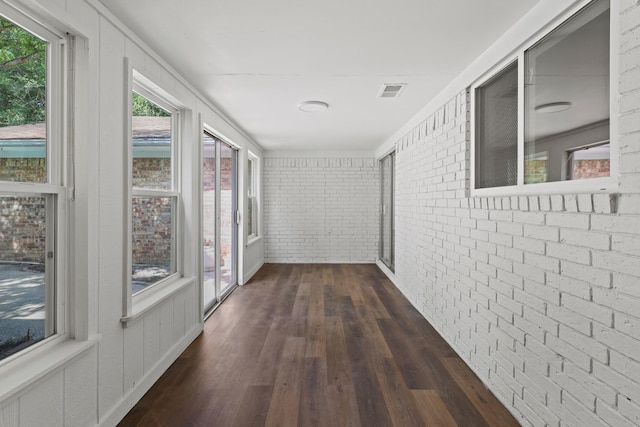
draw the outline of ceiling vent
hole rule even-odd
[[[407,83],[394,83],[392,84],[384,84],[381,89],[378,95],[379,98],[395,98],[399,96],[403,90]]]

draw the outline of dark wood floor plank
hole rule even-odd
[[[379,299],[383,304],[392,319],[400,319],[407,322],[411,319],[424,319],[421,315],[392,283],[389,279],[371,274],[370,275],[367,284],[374,290]]]
[[[319,284],[313,284],[309,296],[307,321],[306,330],[306,344],[305,357],[312,358],[321,357],[326,358],[326,348],[325,327],[324,323],[325,319],[324,298],[324,286]]]
[[[375,291],[371,286],[367,284],[363,284],[363,294],[367,302],[366,306],[367,305],[377,319],[389,319],[390,316],[385,306],[380,299],[378,295]]]
[[[351,297],[338,297],[338,308],[342,322],[346,338],[355,337],[359,337],[363,336],[362,327]]]
[[[285,341],[284,346],[283,355],[278,368],[278,373],[274,387],[265,426],[293,426],[298,425],[299,403],[299,399],[302,387],[302,383],[304,363],[304,355],[305,345],[304,338],[298,337],[288,337]]]
[[[488,406],[487,402],[491,401],[494,397],[468,366],[463,363],[459,358],[450,357],[441,359],[444,366],[477,409],[491,426],[517,427],[519,424],[504,407],[498,407]]]
[[[325,322],[326,333],[327,365],[327,380],[328,386],[327,393],[327,397],[333,418],[333,425],[340,426],[361,426],[351,367],[348,356],[342,321],[340,317],[328,317]]]
[[[417,406],[410,391],[407,387],[393,359],[389,358],[378,359],[377,366],[377,374],[381,387],[382,392],[394,426],[419,427],[424,425],[419,408]]]
[[[118,425],[123,427],[134,426],[167,426],[174,425],[182,420],[189,420],[189,425],[198,425],[199,412],[194,412],[194,407],[206,408],[208,403],[210,389],[203,382],[195,381],[191,382],[188,380],[193,366],[189,359],[178,359],[152,388],[130,412],[127,417]],[[199,395],[193,395],[189,392],[190,386],[202,391]],[[171,401],[171,406],[165,403]]]
[[[332,265],[334,276],[334,282],[324,285],[330,285],[334,286],[335,296],[337,297],[350,296],[349,291],[349,284],[352,283],[352,276],[353,270],[351,265],[347,266],[343,265],[335,264]]]
[[[357,278],[352,278],[346,285],[347,289],[353,305],[363,305],[367,304],[367,302],[359,282]]]
[[[233,427],[260,427],[265,425],[267,415],[272,397],[272,386],[260,385],[256,386],[248,386],[233,423]],[[214,422],[212,425],[216,425]]]
[[[451,414],[447,406],[440,397],[436,391],[432,390],[413,390],[412,393],[415,400],[421,412],[422,418],[425,426],[444,427],[458,427],[458,425]],[[466,425],[460,425],[460,427],[466,427]],[[501,425],[497,425],[494,427],[502,427]]]
[[[434,364],[436,357],[430,353],[421,353],[417,347],[416,337],[410,334],[392,319],[379,319],[378,323],[394,358],[397,361],[399,370],[405,381],[409,389],[435,389],[437,386],[437,377],[442,374]]]
[[[365,350],[364,337],[347,337],[347,348],[353,373],[354,388],[358,405],[360,420],[363,426],[375,426],[384,427],[393,425],[380,386],[373,361],[369,358]]]
[[[443,365],[438,355],[431,353],[430,349],[424,338],[404,330],[392,320],[380,319],[379,322],[396,360],[403,376],[409,388],[415,390],[436,390],[441,398],[449,408],[457,408],[451,412],[457,423],[462,426],[472,425],[479,427],[488,427],[488,424],[464,392],[458,385],[448,371]]]
[[[320,265],[266,264],[246,285],[235,290],[205,323],[205,330],[175,362],[121,422],[120,426],[341,426],[461,426],[518,426],[517,422],[487,389],[435,330],[413,307],[375,265],[361,264]]]
[[[305,289],[310,285],[300,285],[299,291],[296,295],[291,314],[291,318],[289,330],[289,335],[297,337],[305,337],[307,330],[307,321],[309,309],[309,292]]]
[[[417,318],[411,322],[410,328],[413,329],[422,336],[422,342],[429,348],[431,353],[438,355],[438,357],[457,357],[457,355],[448,343],[443,339],[426,319],[422,318]]]
[[[211,363],[207,376],[210,381],[215,381],[216,386],[211,388],[207,395],[209,399],[205,411],[200,419],[204,422],[214,420],[219,425],[232,425],[241,406],[246,389],[252,378],[252,370],[246,368],[252,365],[259,357],[260,352],[267,334],[266,330],[258,326],[261,322],[257,317],[254,324],[247,322],[253,333],[249,334],[241,334],[239,330],[225,347],[225,351],[219,354],[219,358]],[[229,395],[235,398],[229,399]]]
[[[338,295],[339,286],[334,284],[330,284],[322,286],[323,291],[324,305],[324,317],[332,317],[339,316],[339,310],[338,297],[343,295]]]
[[[278,366],[282,353],[286,336],[286,331],[289,325],[290,317],[277,316],[273,318],[263,346],[254,369],[254,373],[251,380],[250,384],[254,386],[263,385],[274,385]]]
[[[335,279],[334,271],[334,267],[330,264],[324,264],[321,268],[321,283],[323,284],[327,284],[334,283]]]
[[[391,358],[393,357],[383,333],[380,329],[374,314],[365,306],[355,306],[356,313],[357,313],[363,334],[369,338],[367,341],[369,351],[377,355],[381,358]]]
[[[344,385],[353,383],[351,366],[349,362],[348,355],[342,321],[340,317],[328,317],[325,322],[327,345],[327,372],[328,384],[342,384]]]
[[[324,358],[304,357],[304,366],[302,388],[299,399],[299,409],[298,426],[307,426],[322,427],[331,425],[329,407],[327,399],[327,368]]]

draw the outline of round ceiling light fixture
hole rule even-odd
[[[567,110],[572,106],[572,102],[554,102],[552,103],[543,104],[535,107],[535,111],[539,113],[555,113]]]
[[[312,113],[317,112],[321,112],[327,110],[329,106],[326,102],[318,101],[306,101],[299,103],[298,108],[300,111]]]

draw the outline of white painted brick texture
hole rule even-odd
[[[619,194],[583,194],[468,198],[463,190],[467,187],[468,125],[468,94],[463,90],[397,143],[396,194],[396,284],[524,425],[572,426],[640,426],[640,60],[640,2],[625,0],[620,4],[620,67],[619,126],[620,156]]]
[[[372,263],[377,257],[379,229],[378,223],[379,183],[377,162],[373,159],[351,158],[266,158],[263,177],[265,238],[265,261],[285,263],[361,262]]]

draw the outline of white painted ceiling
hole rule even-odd
[[[327,0],[322,1],[282,0],[261,1],[257,0],[100,0],[104,5],[164,58],[223,113],[266,150],[374,150],[388,138],[533,6],[538,0]],[[384,83],[408,83],[399,98],[383,99],[375,97]],[[307,100],[321,100],[331,105],[327,111],[320,113],[305,113],[298,110],[298,103]]]

